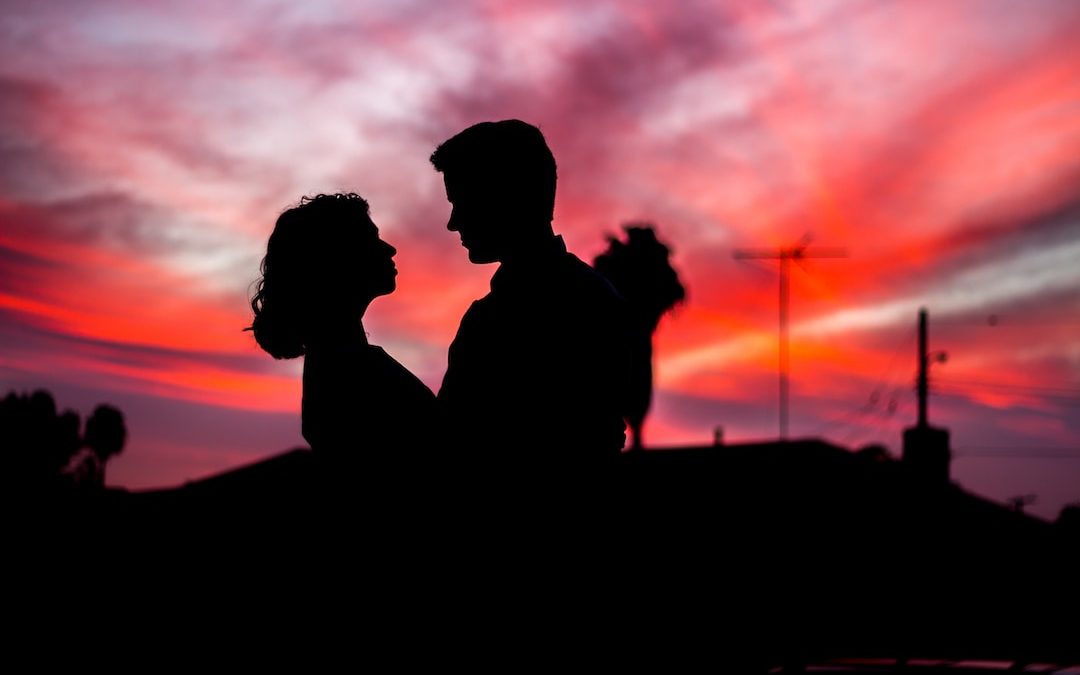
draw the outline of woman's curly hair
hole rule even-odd
[[[254,314],[252,325],[244,329],[253,331],[255,339],[261,348],[276,359],[297,358],[305,353],[306,314],[315,296],[317,281],[325,277],[325,269],[337,260],[333,257],[343,255],[339,228],[354,223],[357,218],[369,218],[369,204],[356,193],[337,193],[303,197],[297,206],[288,209],[279,216],[267,245],[267,252],[261,263],[261,275],[250,303]]]

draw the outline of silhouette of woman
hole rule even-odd
[[[252,299],[254,338],[265,351],[279,360],[305,356],[303,376],[302,432],[324,469],[336,479],[373,478],[381,469],[405,467],[409,460],[430,447],[436,412],[434,394],[418,379],[379,347],[368,343],[361,319],[372,300],[396,289],[395,248],[383,241],[370,217],[368,202],[352,192],[301,198],[299,205],[281,214],[270,237],[255,295]]]

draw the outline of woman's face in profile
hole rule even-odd
[[[380,238],[377,227],[370,219],[366,219],[359,226],[361,237],[358,247],[359,258],[350,272],[356,280],[355,292],[365,304],[375,297],[392,293],[396,288],[397,271],[393,258],[397,252],[394,247]]]
[[[374,298],[391,293],[396,289],[397,270],[393,260],[396,249],[380,238],[377,227],[366,214],[360,214],[325,231],[332,234],[321,241],[318,251],[312,251],[313,257],[306,262],[310,281],[306,286],[306,309],[311,321],[336,323],[342,320],[351,321],[363,316],[368,306]]]

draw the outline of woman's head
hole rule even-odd
[[[251,328],[259,345],[275,358],[292,358],[302,355],[310,338],[318,333],[348,328],[357,325],[369,303],[377,296],[391,293],[396,287],[395,249],[379,238],[377,227],[371,220],[367,202],[352,192],[301,198],[300,204],[280,214],[271,235],[261,267],[262,274],[251,302],[254,318]]]

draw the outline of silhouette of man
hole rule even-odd
[[[570,252],[552,227],[556,182],[556,162],[539,129],[516,119],[476,124],[439,145],[430,158],[436,170],[442,173],[452,211],[446,228],[459,234],[473,264],[501,263],[491,280],[491,292],[473,303],[464,316],[450,349],[448,369],[438,396],[450,436],[471,456],[505,467],[530,465],[566,460],[581,463],[618,455],[625,441],[623,393],[628,380],[629,344],[627,308],[609,282]]]

